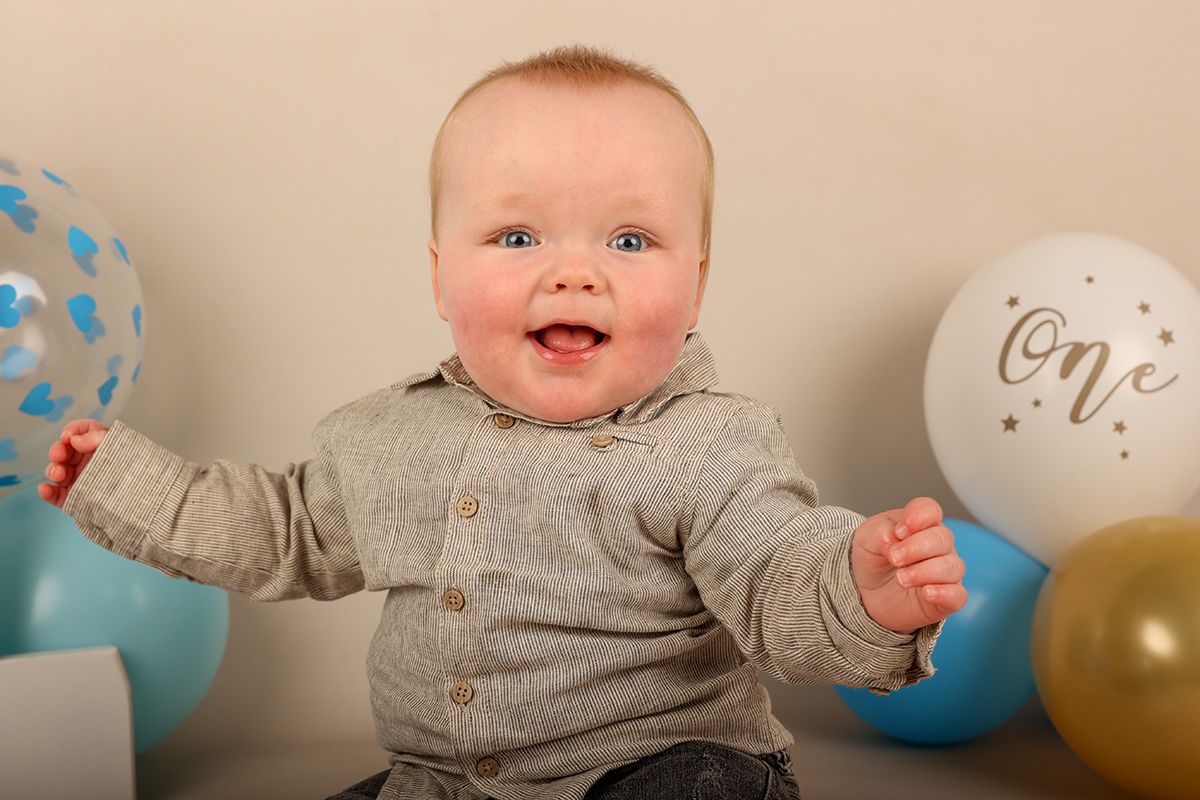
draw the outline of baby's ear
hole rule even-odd
[[[431,278],[434,297],[438,313],[441,319],[448,322],[448,317],[442,300],[438,277],[438,258],[437,243],[435,238],[431,238],[428,243],[428,248],[430,256]]]

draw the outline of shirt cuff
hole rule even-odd
[[[74,519],[84,537],[126,558],[137,558],[142,552],[145,540],[150,537],[158,511],[168,499],[173,497],[177,506],[187,488],[187,481],[180,476],[186,461],[116,419],[68,492],[62,511]]]
[[[908,633],[895,632],[873,620],[865,609],[851,570],[852,530],[825,564],[822,581],[827,593],[822,604],[822,612],[832,640],[845,655],[874,679],[866,685],[873,694],[886,694],[930,676],[935,672],[931,659],[932,651],[944,624],[944,620]]]

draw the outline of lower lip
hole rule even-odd
[[[611,337],[606,334],[599,343],[590,347],[570,353],[563,353],[547,348],[538,342],[534,333],[528,333],[527,337],[537,354],[546,361],[552,364],[566,366],[582,364],[592,359],[602,350],[606,347]]]

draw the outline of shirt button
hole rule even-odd
[[[467,682],[460,682],[454,686],[450,692],[450,697],[457,703],[464,705],[471,701],[474,693],[473,689]]]
[[[476,764],[476,771],[481,777],[488,778],[495,777],[499,771],[499,763],[494,757],[490,757],[481,758]]]
[[[463,684],[456,684],[450,691],[450,699],[459,705],[466,705],[470,702],[470,698],[475,697],[475,690],[463,681]]]
[[[615,440],[613,436],[606,434],[593,436],[591,442],[594,447],[603,449],[612,445]]]
[[[514,425],[515,421],[514,418],[506,414],[498,413],[493,416],[494,424],[499,428],[505,429],[510,428]]]
[[[472,495],[466,495],[459,499],[456,506],[457,512],[461,517],[468,518],[474,515],[478,509],[478,501]]]
[[[458,611],[462,609],[465,601],[462,593],[455,589],[449,589],[442,595],[442,600],[446,608],[453,611]]]

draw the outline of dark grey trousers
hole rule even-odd
[[[709,742],[688,741],[608,772],[588,792],[585,800],[800,800],[799,786],[790,768],[790,757],[786,750],[754,756]],[[326,800],[375,800],[390,773],[386,770],[361,781]]]

